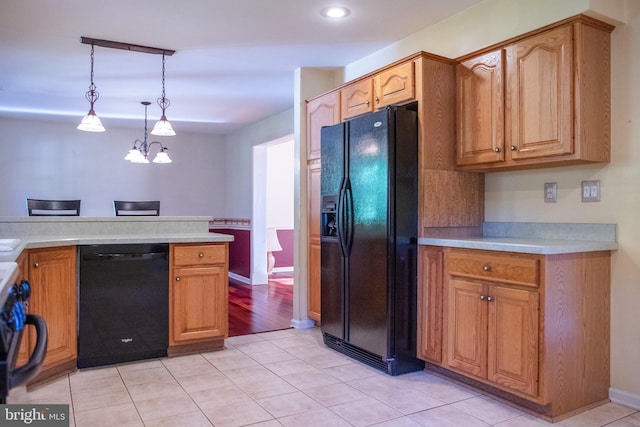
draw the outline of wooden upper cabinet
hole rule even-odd
[[[414,65],[414,61],[410,61],[380,72],[374,78],[374,99],[375,107],[378,108],[389,105],[396,104],[415,98]]]
[[[463,165],[504,161],[504,89],[503,50],[501,49],[459,63],[456,67],[457,109],[458,116],[457,149],[457,165]]]
[[[506,117],[508,148],[511,152],[511,159],[523,159],[542,156],[569,154],[574,152],[573,135],[573,59],[572,26],[565,26],[521,41],[506,48],[507,75],[507,100]]]
[[[457,164],[462,170],[487,171],[497,169],[517,169],[610,161],[610,34],[614,27],[591,18],[581,15],[521,36],[482,52],[461,59],[457,66],[457,107],[458,115]]]
[[[332,125],[340,122],[340,95],[338,91],[334,91],[313,99],[308,102],[307,107],[307,160],[320,159],[321,128],[324,126]]]
[[[351,84],[341,89],[341,119],[343,120],[363,114],[373,111],[373,79],[366,79]]]
[[[415,99],[415,84],[414,61],[409,61],[381,70],[372,77],[352,83],[341,89],[341,119],[343,120],[367,113],[389,105],[400,103]]]

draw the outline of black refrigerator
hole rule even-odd
[[[392,375],[423,369],[424,363],[416,358],[418,166],[417,112],[402,108],[390,107],[333,126],[323,127],[321,133],[321,324],[324,343],[331,348]]]

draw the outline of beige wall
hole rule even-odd
[[[420,50],[427,51],[453,58],[579,13],[587,13],[617,25],[612,35],[612,161],[608,165],[552,168],[535,171],[491,173],[486,175],[486,221],[515,221],[605,223],[618,223],[619,250],[614,253],[612,265],[611,362],[611,398],[617,401],[640,408],[640,219],[640,192],[636,187],[640,182],[640,57],[640,0],[486,0],[469,9],[425,29],[345,68],[345,77],[347,81]],[[581,180],[600,179],[602,195],[600,203],[581,203],[580,194]],[[543,186],[545,182],[558,182],[558,203],[543,204]]]

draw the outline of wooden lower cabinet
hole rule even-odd
[[[308,317],[316,322],[320,323],[321,317],[321,284],[320,280],[321,252],[321,224],[320,213],[321,209],[320,188],[321,167],[320,160],[309,162],[308,173],[308,180],[309,198],[308,205],[309,209],[308,216],[308,259],[307,263],[308,267]]]
[[[23,334],[22,342],[19,351],[18,357],[16,362],[17,366],[21,366],[27,363],[30,353],[31,348],[30,345],[29,333],[28,330]],[[25,251],[20,254],[16,260],[18,267],[20,276],[20,280],[29,280],[28,257],[28,252]],[[28,314],[31,312],[30,307],[30,300],[25,305]]]
[[[71,371],[76,370],[77,350],[76,271],[76,246],[71,246],[39,249],[31,249],[22,253],[18,260],[22,277],[30,282],[32,289],[32,294],[29,302],[28,311],[42,317],[47,325],[48,335],[48,343],[46,356],[40,372],[37,377],[28,384],[32,385],[43,382],[54,376]],[[25,363],[35,344],[35,330],[30,326],[24,336],[18,365]]]
[[[228,334],[228,244],[224,243],[198,244],[170,244],[170,255],[169,340],[169,356],[208,350],[221,349]]]
[[[537,396],[538,372],[538,293],[534,292],[472,282],[451,277],[447,290],[447,356],[446,363],[451,368],[532,396]]]
[[[418,271],[419,280],[418,287],[418,294],[417,315],[419,320],[417,338],[418,357],[426,361],[431,361],[439,364],[442,360],[442,331],[443,321],[442,317],[443,267],[443,251],[441,247],[419,246]]]
[[[426,246],[420,248],[421,254],[419,299],[418,356],[427,362],[426,369],[432,370],[510,401],[549,420],[555,421],[608,401],[609,378],[610,294],[610,251],[543,255]],[[442,347],[438,350],[438,338]]]

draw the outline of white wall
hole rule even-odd
[[[226,178],[227,196],[225,201],[226,209],[226,216],[232,218],[252,218],[252,170],[253,146],[265,143],[293,133],[293,108],[259,122],[255,123],[227,136],[227,143],[226,162],[228,166]]]
[[[640,409],[640,321],[638,315],[640,300],[640,200],[637,185],[640,181],[640,88],[637,80],[640,75],[640,2],[636,0],[486,0],[405,39],[346,67],[345,78],[349,80],[420,50],[431,52],[453,58],[579,13],[611,18],[609,22],[620,21],[612,34],[612,156],[610,165],[577,166],[517,172],[490,173],[486,175],[485,216],[487,221],[530,221],[547,222],[618,223],[619,250],[613,253],[612,263],[611,358],[611,398]],[[599,178],[602,192],[600,203],[580,203],[580,181]],[[543,183],[558,181],[558,203],[543,204]]]
[[[113,199],[132,200],[161,200],[161,215],[221,216],[225,213],[226,183],[226,149],[224,137],[208,135],[180,133],[173,137],[157,137],[163,144],[168,146],[173,164],[134,164],[122,160],[136,138],[143,138],[143,130],[109,127],[105,133],[91,133],[79,131],[72,125],[55,121],[0,118],[0,216],[26,216],[25,198],[82,199],[81,216],[113,216]],[[152,149],[153,156],[157,150],[155,144]]]
[[[266,175],[267,187],[266,208],[266,221],[267,227],[272,227],[280,229],[293,229],[294,185],[294,147],[293,138],[288,141],[267,146],[266,155],[267,166]]]

